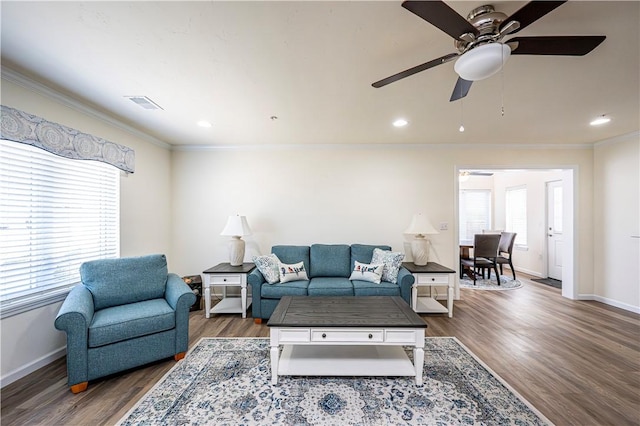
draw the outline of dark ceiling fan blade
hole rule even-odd
[[[378,81],[373,83],[372,86],[376,88],[379,88],[412,75],[452,60],[460,55],[456,53],[452,53],[441,57],[422,64],[411,68]]]
[[[515,55],[555,55],[578,56],[586,55],[594,49],[605,40],[606,36],[534,36],[530,37],[517,37],[509,40],[507,44],[517,43],[517,47],[511,52]]]
[[[456,39],[460,39],[463,34],[471,33],[477,36],[480,32],[464,18],[442,1],[404,1],[401,6],[410,11],[451,36]]]
[[[511,32],[516,33],[555,9],[566,2],[566,1],[532,1],[528,3],[521,8],[508,18],[503,21],[499,29],[502,30],[510,21],[518,21],[520,24],[519,28]]]
[[[473,82],[459,77],[457,81],[450,99],[450,102],[455,101],[464,97],[467,95]]]

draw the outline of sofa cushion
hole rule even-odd
[[[295,281],[307,281],[309,280],[304,264],[301,260],[300,262],[293,264],[289,264],[279,263],[279,281],[283,283]]]
[[[350,245],[335,245],[313,244],[310,249],[311,268],[310,273],[310,278],[321,277],[349,277],[352,269],[350,263]]]
[[[353,287],[355,296],[400,296],[401,294],[400,287],[396,284],[391,283],[386,281],[382,281],[378,284],[366,281],[358,280],[352,280]]]
[[[311,279],[308,289],[308,296],[353,296],[353,287],[351,282],[348,278],[338,277],[316,277]]]
[[[373,251],[376,247],[382,250],[391,250],[391,247],[386,245],[374,245],[353,244],[351,247],[351,257],[350,270],[353,270],[355,266],[355,261],[362,263],[370,264],[373,255]]]
[[[272,253],[276,255],[281,262],[287,264],[292,264],[297,263],[301,261],[304,262],[305,270],[308,271],[310,270],[310,246],[277,245],[272,247]]]
[[[148,255],[148,256],[111,259],[104,259],[86,262],[80,266],[80,273],[82,282],[93,295],[95,310],[164,297],[165,288],[168,274],[166,257],[162,255]]]
[[[355,280],[368,281],[377,284],[381,282],[382,273],[384,266],[383,264],[367,264],[361,263],[356,261],[354,268],[349,278],[351,281]]]
[[[309,285],[309,281],[291,281],[293,282],[280,283],[276,283],[272,285],[265,285],[261,286],[261,297],[267,299],[279,299],[284,296],[307,296],[307,290]]]
[[[93,319],[89,327],[88,347],[98,347],[175,328],[175,312],[163,298],[106,308],[95,312]]]

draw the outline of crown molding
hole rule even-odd
[[[640,140],[640,131],[637,131],[617,136],[594,143],[594,147],[600,147],[617,143],[624,142],[630,139]]]
[[[208,151],[212,152],[221,151],[266,151],[303,150],[395,150],[399,149],[404,150],[459,150],[490,149],[503,151],[507,149],[512,150],[578,150],[593,149],[593,144],[543,144],[539,145],[531,144],[523,144],[519,145],[515,144],[280,144],[258,145],[253,144],[251,145],[172,145],[171,150],[181,152],[204,152]]]
[[[86,115],[114,126],[150,143],[171,151],[172,145],[156,138],[117,119],[109,115],[94,108],[90,107],[75,99],[65,94],[63,94],[33,79],[3,65],[0,73],[3,79],[25,88],[39,94],[52,99],[62,104]]]

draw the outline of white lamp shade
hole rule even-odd
[[[253,234],[249,226],[245,216],[234,215],[236,216],[229,216],[225,227],[222,231],[220,235],[225,236],[238,236],[240,237]]]
[[[433,226],[425,215],[421,213],[416,213],[418,214],[414,214],[411,222],[409,226],[404,232],[405,234],[418,235],[437,234],[438,232]]]
[[[465,53],[458,59],[454,65],[454,69],[459,76],[465,80],[472,81],[483,80],[498,72],[510,56],[511,50],[509,46],[501,43],[495,42],[482,45],[474,48]]]

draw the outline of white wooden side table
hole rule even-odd
[[[210,318],[210,314],[225,313],[242,313],[242,318],[246,318],[246,310],[251,304],[251,300],[247,300],[247,276],[256,266],[252,263],[247,263],[237,266],[232,266],[228,263],[221,263],[213,267],[203,271],[204,281],[205,313],[205,318]],[[211,305],[211,287],[222,287],[223,297],[221,301],[212,308]],[[240,287],[241,291],[240,297],[227,297],[226,292],[227,287]]]
[[[411,262],[404,262],[402,265],[411,272],[415,279],[414,285],[412,287],[412,301],[411,306],[416,313],[447,313],[450,319],[453,315],[454,281],[451,276],[455,271],[439,264],[434,262],[428,262],[427,265],[419,266]],[[419,296],[418,291],[420,287],[437,287],[440,286],[447,286],[447,305],[446,307],[439,303],[434,297],[428,296]]]

